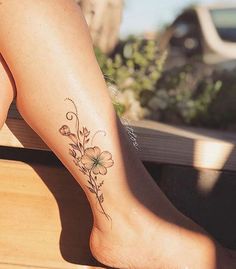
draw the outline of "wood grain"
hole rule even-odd
[[[100,268],[92,256],[90,252],[88,243],[90,231],[92,224],[92,216],[86,199],[78,184],[63,167],[56,167],[36,164],[32,165],[18,161],[0,160],[0,269],[45,268],[67,269]]]

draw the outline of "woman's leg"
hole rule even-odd
[[[15,96],[16,91],[15,90],[14,80],[13,79],[10,71],[1,54],[0,55],[0,130],[1,128],[5,122],[8,112],[10,105],[12,102]]]
[[[108,265],[120,268],[192,268],[200,269],[230,268],[229,260],[222,248],[209,238],[205,231],[181,214],[173,207],[154,182],[138,158],[113,109],[103,77],[96,61],[87,28],[78,6],[71,0],[2,0],[0,6],[0,51],[6,60],[15,80],[17,91],[17,106],[22,116],[56,154],[85,191],[91,206],[94,217],[94,225],[91,237],[91,251],[99,261]],[[224,267],[219,266],[221,262],[225,262]]]

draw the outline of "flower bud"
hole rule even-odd
[[[59,130],[59,131],[62,135],[67,136],[71,134],[69,127],[67,125],[63,125]]]

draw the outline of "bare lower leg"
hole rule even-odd
[[[1,54],[0,55],[0,130],[1,128],[5,122],[10,105],[14,98],[16,94],[15,89],[14,81],[12,77],[11,73]]]
[[[153,181],[136,155],[113,109],[103,77],[95,59],[87,29],[79,9],[72,1],[64,0],[51,0],[29,1],[5,0],[0,7],[0,49],[6,60],[13,74],[17,88],[17,107],[24,118],[29,124],[42,138],[61,160],[84,190],[92,207],[94,218],[94,226],[91,237],[91,250],[95,257],[100,261],[108,265],[123,268],[197,268],[207,269],[220,268],[222,263],[229,268],[231,260],[227,258],[223,249],[218,245],[198,226],[178,212],[170,203]],[[221,262],[216,263],[216,254]]]

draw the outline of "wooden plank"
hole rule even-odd
[[[24,264],[16,264],[0,263],[0,269],[62,269],[64,268],[55,267],[57,268],[48,267],[44,267],[32,265]],[[97,267],[85,266],[87,265],[83,266],[77,265],[77,267],[75,268],[82,269],[104,269],[104,267]]]
[[[13,119],[9,118],[6,122],[3,127],[0,131],[0,144],[1,146],[5,146],[23,148],[37,149],[44,150],[49,150],[49,149],[41,139],[29,126],[24,120],[20,119]]]
[[[222,169],[236,171],[236,133],[217,132],[214,130],[209,130],[197,128],[191,128],[180,126],[179,127],[146,120],[135,122],[132,126],[138,137],[137,139],[140,150],[139,149],[140,158],[144,161],[151,161],[166,164],[174,164],[191,166],[197,168],[213,169],[220,170]]]
[[[0,160],[0,269],[8,269],[34,268],[79,269],[100,268],[90,253],[88,240],[92,224],[92,217],[87,200],[78,184],[72,177],[65,168],[61,167],[34,164],[30,165],[24,162],[16,161]]]
[[[44,267],[32,265],[24,264],[12,264],[4,263],[0,263],[0,269],[61,269],[59,268],[54,268]]]
[[[142,160],[160,163],[187,165],[198,168],[215,169],[219,170],[222,169],[236,171],[236,152],[235,148],[236,142],[236,134],[198,128],[189,128],[181,126],[178,127],[151,121],[145,120],[144,121],[132,122],[123,121],[123,123],[129,133],[131,138],[137,136],[136,141],[139,149],[137,152]],[[50,150],[40,138],[25,122],[19,115],[14,105],[11,109],[7,120],[0,132],[0,145],[5,146],[36,149],[43,150]]]
[[[44,267],[39,267],[35,268],[35,266],[28,265],[24,264],[25,265],[11,264],[7,264],[5,263],[1,264],[0,262],[0,269],[50,269],[52,268]]]

